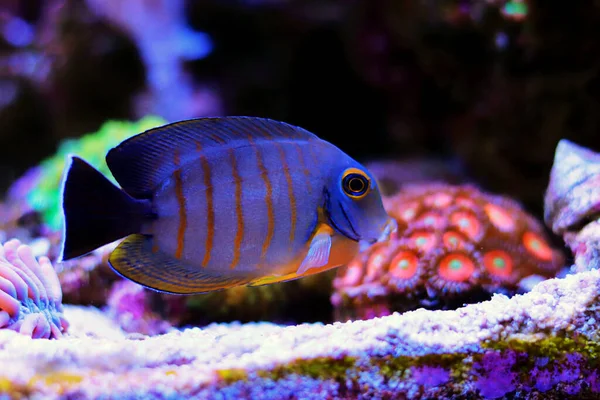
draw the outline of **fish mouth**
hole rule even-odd
[[[360,241],[360,252],[365,250],[372,245],[376,243],[384,242],[389,240],[391,235],[397,231],[398,226],[396,220],[390,217],[386,223],[380,235],[377,239],[364,239]]]

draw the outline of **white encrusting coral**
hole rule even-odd
[[[531,364],[525,378],[515,375],[510,365],[489,359],[501,354],[503,362],[516,362],[519,353],[496,353],[488,344],[506,345],[515,340],[534,345],[543,339],[577,340],[598,338],[600,315],[597,299],[600,289],[600,271],[592,271],[540,283],[529,293],[511,298],[497,295],[489,301],[464,307],[455,311],[427,311],[423,309],[371,320],[329,324],[306,324],[285,327],[267,323],[247,324],[213,324],[203,329],[193,328],[153,337],[128,337],[93,309],[67,307],[67,314],[72,322],[69,335],[58,341],[40,341],[8,331],[0,331],[0,365],[11,365],[10,369],[0,371],[0,388],[10,392],[33,393],[49,399],[69,395],[85,399],[100,396],[104,398],[249,398],[377,398],[378,394],[405,395],[411,398],[434,396],[441,398],[460,392],[487,398],[499,398],[514,389],[543,392],[558,396],[573,390],[600,393],[600,377],[589,371],[584,373],[586,355],[560,349],[551,354],[558,364],[552,364],[557,377],[548,387],[527,380],[543,365]],[[493,373],[497,382],[499,373],[506,375],[506,385],[490,384],[485,375]],[[456,365],[436,361],[435,355],[455,357]],[[569,375],[559,370],[561,365],[572,368],[577,359],[577,373]]]

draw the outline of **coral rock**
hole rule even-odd
[[[17,240],[11,240],[0,247],[0,328],[14,330],[33,338],[60,338],[69,326],[63,314],[62,305],[62,294],[57,275],[49,259],[45,257],[36,260],[30,247],[22,244]]]
[[[559,143],[556,149],[554,163],[550,175],[550,179],[545,198],[545,222],[556,234],[561,234],[588,218],[600,213],[600,154],[563,139]]]
[[[548,186],[545,197],[545,222],[557,234],[561,235],[575,256],[574,272],[600,268],[600,154],[563,139],[558,144]]]
[[[363,321],[328,324],[306,324],[284,327],[268,323],[248,324],[214,324],[203,329],[193,328],[149,338],[123,338],[111,333],[111,338],[85,335],[58,341],[37,341],[9,332],[0,331],[0,365],[12,365],[0,371],[0,390],[10,395],[52,400],[61,398],[94,399],[302,399],[445,399],[458,398],[481,399],[597,399],[600,395],[598,360],[600,271],[592,271],[540,283],[531,292],[510,298],[496,294],[491,300],[450,311],[419,310]],[[93,324],[98,315],[81,309],[82,318]]]
[[[409,185],[395,196],[385,198],[384,203],[388,213],[398,221],[399,230],[390,241],[376,244],[363,251],[348,265],[339,269],[334,284],[335,292],[332,298],[338,319],[368,318],[421,307],[440,309],[455,308],[463,304],[488,299],[494,291],[512,295],[519,291],[523,278],[535,276],[540,279],[554,277],[563,265],[564,257],[559,251],[552,248],[541,224],[529,215],[515,202],[507,198],[484,193],[470,185],[454,186],[438,184]]]

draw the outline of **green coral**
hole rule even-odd
[[[379,367],[381,373],[385,378],[403,377],[406,372],[412,367],[418,367],[431,366],[442,367],[451,371],[451,374],[454,379],[464,379],[471,367],[472,362],[465,362],[470,357],[464,353],[444,353],[440,354],[431,354],[420,356],[402,356],[394,357],[388,356],[380,358],[374,358],[370,361],[372,365]]]
[[[67,155],[74,154],[83,158],[116,183],[105,162],[106,153],[125,139],[147,130],[168,123],[163,119],[156,116],[146,116],[136,122],[126,121],[106,121],[97,132],[88,134],[76,139],[67,139],[61,143],[56,154],[40,163],[41,171],[34,189],[27,194],[26,200],[30,207],[41,213],[44,221],[52,230],[59,230],[62,224],[62,217],[59,192]]]
[[[292,374],[306,376],[317,379],[345,379],[347,376],[347,371],[356,367],[357,360],[355,357],[345,356],[343,357],[334,359],[323,357],[307,360],[297,360],[285,366],[280,366],[268,371],[259,371],[257,375],[265,378],[269,378],[276,380],[280,379]]]
[[[247,380],[247,372],[243,369],[230,369],[226,370],[222,370],[216,371],[220,379],[227,384],[231,384],[239,381],[243,381]]]
[[[600,362],[600,343],[582,336],[568,337],[553,336],[538,340],[510,339],[506,341],[488,342],[481,346],[484,352],[471,354],[463,353],[451,354],[447,353],[418,356],[398,356],[370,357],[366,363],[359,362],[356,357],[346,356],[336,358],[320,357],[312,359],[305,359],[295,360],[285,365],[266,370],[259,370],[255,372],[257,376],[277,381],[290,375],[297,375],[324,380],[343,380],[353,376],[362,371],[368,370],[374,367],[378,369],[380,374],[387,379],[396,378],[408,378],[407,374],[411,367],[435,366],[444,368],[450,371],[454,383],[461,384],[468,378],[474,362],[478,362],[482,360],[486,351],[497,351],[503,354],[507,351],[529,354],[529,361],[522,370],[523,380],[528,377],[537,359],[548,357],[551,362],[547,365],[552,366],[554,362],[561,362],[567,354],[576,353],[582,355],[594,370]],[[238,380],[246,380],[248,375],[238,370],[222,370],[218,372],[224,384],[231,384]]]
[[[559,359],[569,353],[578,353],[585,357],[591,365],[595,366],[600,364],[600,342],[586,338],[581,335],[571,337],[555,335],[538,340],[512,339],[506,341],[492,342],[488,342],[481,345],[485,349],[490,349],[500,351],[511,350],[517,352],[529,354],[531,361],[537,358],[546,357],[550,359]]]

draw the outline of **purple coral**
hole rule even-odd
[[[445,368],[433,366],[423,366],[419,367],[411,367],[412,377],[417,384],[422,385],[428,387],[435,387],[443,385],[447,383],[451,380],[451,376],[450,371]]]
[[[517,387],[515,383],[518,379],[518,374],[513,370],[516,363],[516,354],[512,352],[503,353],[491,351],[484,354],[481,361],[474,364],[473,375],[477,378],[474,386],[478,389],[480,394],[486,398],[499,398],[512,391]]]
[[[117,322],[124,331],[132,333],[134,332],[149,335],[155,335],[167,332],[172,327],[169,323],[161,319],[160,316],[153,312],[150,308],[149,292],[139,285],[133,282],[123,280],[115,283],[112,288],[107,301],[107,314]]]
[[[35,338],[60,338],[69,326],[63,315],[62,303],[62,293],[57,275],[48,257],[41,257],[38,262],[34,256],[31,248],[17,240],[13,239],[0,246],[0,328],[13,330]]]

